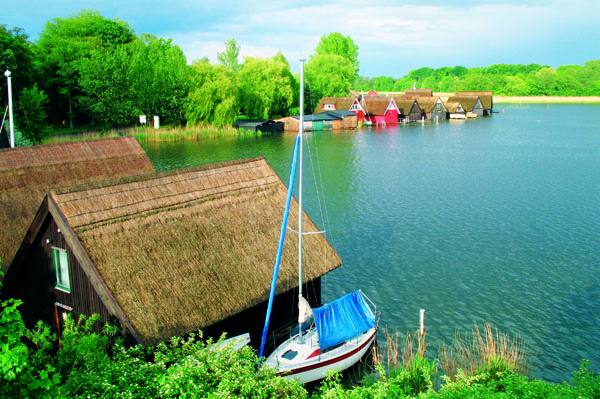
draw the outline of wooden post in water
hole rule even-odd
[[[425,322],[425,309],[420,309],[420,328],[419,332],[421,336],[422,335],[424,334]]]

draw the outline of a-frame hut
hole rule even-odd
[[[447,110],[443,102],[440,97],[414,97],[421,109],[424,116],[426,120],[430,121],[434,121],[445,120],[447,116]]]
[[[0,231],[0,254],[4,270],[9,266],[46,193],[49,188],[153,172],[154,168],[144,151],[132,136],[116,138],[71,142],[59,144],[32,146],[0,150],[0,220],[2,224]]]
[[[448,97],[447,102],[450,103],[460,103],[462,107],[466,112],[466,117],[474,117],[483,116],[483,106],[481,101],[478,96],[458,96],[454,96]]]
[[[493,91],[462,91],[455,94],[458,96],[478,96],[481,101],[483,109],[483,116],[491,116],[493,111]]]
[[[418,103],[415,99],[408,99],[399,97],[401,98],[394,98],[396,104],[399,111],[399,120],[406,122],[419,121],[424,118],[423,112]]]
[[[232,335],[250,332],[252,339],[260,339],[271,281],[287,188],[264,158],[255,158],[49,190],[6,275],[2,296],[23,299],[21,310],[26,322],[30,324],[40,319],[59,328],[64,314],[100,314],[100,321],[119,326],[129,342],[151,345],[202,329],[217,336],[226,330]],[[321,234],[309,234],[304,239],[304,275],[309,303],[320,305],[320,276],[341,265],[341,259]],[[298,251],[297,238],[285,240],[272,324],[288,321],[293,299],[297,299]],[[292,200],[288,226],[298,229],[298,204]],[[304,231],[318,231],[307,216],[304,221]]]

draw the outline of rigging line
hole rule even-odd
[[[2,123],[0,125],[0,134],[2,131],[3,126],[6,116],[6,115],[8,111],[8,105],[7,105],[2,121]]]
[[[314,139],[315,156],[317,167],[316,175],[319,176],[319,179],[316,178],[311,156],[311,165],[313,169],[313,178],[315,182],[315,186],[317,187],[317,192],[319,192],[318,188],[320,188],[320,192],[324,194],[318,198],[323,200],[319,202],[321,217],[321,219],[330,233],[324,237],[330,241],[334,248],[336,247],[336,241],[333,230],[331,227],[331,221],[329,215],[326,196],[325,193],[326,193],[323,180],[323,175],[317,142],[317,136],[314,134],[313,141]],[[324,280],[325,290],[324,288],[325,297],[327,297],[327,283],[326,262],[323,263],[324,271]]]
[[[327,231],[323,230],[323,231],[305,232],[307,231],[301,233],[303,234],[301,235],[321,234],[323,234]],[[297,234],[299,233],[298,231],[288,226],[287,228],[293,232]]]

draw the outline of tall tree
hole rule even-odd
[[[209,123],[221,127],[232,123],[239,112],[238,97],[239,92],[237,75],[232,71],[221,65],[212,65],[206,61],[196,61],[192,66],[192,86],[188,98],[186,113],[185,115],[188,125],[192,126],[204,123]]]
[[[248,117],[255,118],[272,118],[284,116],[287,114],[295,99],[294,80],[287,63],[282,61],[280,56],[276,55],[275,57],[269,59],[253,58],[246,58],[240,72],[242,105],[243,110]]]
[[[2,74],[6,70],[10,70],[13,85],[16,89],[29,88],[31,85],[31,78],[33,70],[33,55],[31,45],[28,40],[28,37],[21,28],[14,28],[7,30],[6,25],[0,24],[0,65]],[[0,85],[2,92],[6,93],[6,79],[2,79]],[[7,96],[3,96],[3,102]]]
[[[327,54],[323,55],[318,55],[312,58],[306,65],[306,78],[312,92],[317,101],[322,97],[337,96],[347,96],[354,82],[355,74],[352,64],[345,58],[338,55],[332,55]]]
[[[25,138],[33,142],[38,143],[50,134],[51,127],[47,122],[47,115],[46,110],[48,103],[48,96],[34,84],[31,89],[25,88],[20,92],[19,117],[17,123],[18,128]]]
[[[78,82],[82,94],[78,98],[78,105],[105,128],[127,125],[131,124],[134,115],[133,102],[127,79],[131,61],[131,55],[126,46],[115,48],[97,48],[79,62],[79,69],[80,75]]]
[[[157,38],[153,35],[143,34],[140,38],[131,43],[131,65],[128,71],[128,81],[136,114],[159,115],[164,123],[177,124],[183,121],[186,107],[186,99],[189,91],[191,69],[187,64],[185,55],[179,47],[173,44],[170,39]]]
[[[359,57],[358,47],[349,36],[344,36],[338,32],[333,32],[326,36],[324,34],[321,38],[320,41],[315,49],[315,53],[309,58],[312,59],[320,55],[338,55],[348,60],[352,65],[354,72],[353,78],[358,77],[359,63],[358,55]]]
[[[117,19],[110,20],[103,17],[96,11],[83,10],[66,19],[56,18],[46,24],[35,47],[36,58],[36,64],[43,78],[40,82],[47,93],[51,93],[51,103],[55,108],[51,113],[60,119],[68,118],[72,124],[73,108],[74,101],[82,94],[78,81],[81,61],[90,58],[93,51],[103,48],[110,48],[128,43],[135,39],[132,29],[128,24]]]
[[[217,58],[220,64],[233,71],[239,71],[240,67],[238,59],[240,47],[236,42],[235,37],[225,42],[225,52],[217,52]]]

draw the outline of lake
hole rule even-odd
[[[343,266],[324,278],[323,301],[360,288],[375,302],[382,313],[380,327],[402,333],[418,330],[419,309],[427,309],[425,322],[432,357],[442,342],[450,343],[456,331],[470,332],[474,322],[488,321],[502,332],[523,337],[532,351],[532,376],[554,382],[569,380],[583,358],[590,359],[592,370],[600,371],[600,105],[557,104],[545,105],[496,104],[494,116],[472,120],[366,128],[353,131],[308,133],[305,148],[305,176],[312,176],[311,159],[314,169],[319,169],[323,187],[318,190],[310,178],[306,182],[305,208],[319,226],[327,226],[327,237],[343,259]],[[157,171],[263,155],[287,185],[295,133],[258,138],[230,138],[180,143],[142,144]],[[312,200],[317,190],[325,199],[328,223],[323,223],[318,203]]]

